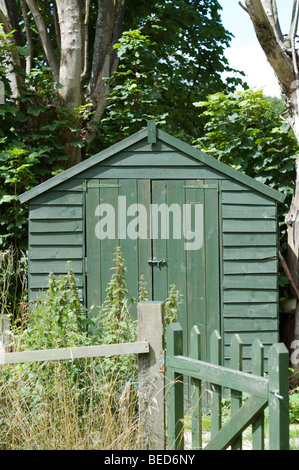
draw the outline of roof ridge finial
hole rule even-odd
[[[156,130],[156,121],[154,120],[149,120],[147,121],[148,139],[148,143],[151,144],[155,144],[156,142],[157,133]]]

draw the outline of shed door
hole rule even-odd
[[[111,277],[115,248],[119,245],[126,261],[127,273],[127,287],[131,296],[137,298],[138,294],[138,283],[142,275],[146,282],[149,299],[165,301],[172,285],[182,294],[178,321],[182,324],[186,336],[184,343],[188,345],[187,334],[194,324],[198,325],[202,333],[202,350],[203,358],[208,358],[206,340],[215,328],[220,330],[219,309],[219,237],[218,190],[215,182],[202,184],[198,181],[170,180],[121,180],[93,180],[87,182],[86,201],[87,306],[100,305],[105,300],[105,290]]]

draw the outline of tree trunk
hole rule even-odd
[[[82,27],[80,5],[79,0],[56,0],[58,18],[59,22],[60,38],[61,49],[60,54],[59,77],[58,82],[63,86],[59,89],[59,93],[64,103],[69,109],[71,113],[81,105],[81,83],[82,61]],[[66,143],[66,151],[68,155],[68,162],[67,166],[70,167],[81,161],[81,149]],[[65,140],[69,142],[76,136],[70,131]],[[79,122],[74,122],[74,125],[79,125]]]
[[[109,86],[105,78],[110,76],[117,66],[117,56],[113,52],[113,46],[118,40],[121,34],[124,9],[124,0],[98,0],[94,3],[89,0],[55,0],[53,7],[47,6],[47,13],[53,16],[53,25],[47,24],[39,3],[35,0],[21,0],[21,9],[29,51],[26,63],[26,73],[28,73],[34,61],[33,54],[33,40],[37,40],[30,23],[32,17],[49,66],[53,74],[55,85],[59,84],[58,92],[63,103],[68,108],[74,119],[72,128],[80,128],[81,123],[74,110],[84,104],[91,103],[93,110],[92,116],[84,128],[86,142],[91,142],[96,134],[97,123],[103,115],[107,102],[107,95],[109,91]],[[0,21],[3,30],[7,33],[15,30],[14,37],[10,40],[18,45],[17,38],[24,42],[24,33],[19,26],[21,22],[17,15],[17,0],[0,0]],[[80,130],[76,133],[70,129],[64,134],[65,149],[68,156],[67,167],[71,167],[81,161],[81,149],[77,146],[71,145],[72,140],[80,135]],[[20,97],[20,77],[10,68],[8,75],[14,97]],[[97,18],[94,36],[94,45],[90,44],[90,36],[89,25],[91,6],[92,12],[97,11]],[[18,56],[11,56],[12,62],[20,68],[20,60]],[[93,50],[91,68],[88,67],[88,50]],[[83,96],[82,86],[87,77],[90,72],[89,80]],[[26,5],[32,15],[27,16]],[[55,31],[56,37],[53,41],[53,31]]]
[[[293,279],[298,289],[299,287],[299,159],[297,159],[295,165],[296,175],[295,192],[292,201],[290,209],[285,219],[288,229],[288,266]],[[297,298],[296,302],[295,319],[294,333],[293,340],[299,340],[299,302]],[[293,364],[294,369],[297,373],[299,370],[299,364]]]

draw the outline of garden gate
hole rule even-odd
[[[168,420],[168,449],[184,450],[184,390],[182,377],[191,377],[193,388],[191,400],[192,414],[192,449],[203,449],[202,442],[201,397],[203,390],[203,382],[209,382],[211,386],[211,441],[203,448],[207,450],[224,450],[230,446],[234,450],[242,450],[242,432],[252,423],[252,446],[254,450],[264,450],[264,409],[269,406],[269,434],[270,450],[286,450],[289,446],[289,434],[288,393],[289,389],[288,374],[289,356],[286,347],[282,344],[274,344],[271,348],[269,354],[269,374],[268,378],[263,377],[263,346],[259,340],[255,341],[252,348],[252,373],[241,372],[242,352],[242,343],[238,334],[233,337],[231,345],[231,368],[220,366],[220,350],[221,339],[219,333],[215,330],[211,336],[210,347],[211,364],[200,360],[200,334],[196,325],[192,328],[190,339],[191,357],[183,357],[183,339],[182,328],[177,322],[168,326],[166,338],[167,347],[166,364],[167,412]],[[221,404],[223,388],[231,390],[231,419],[222,426]],[[242,392],[251,395],[242,407]]]

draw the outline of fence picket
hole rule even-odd
[[[289,386],[288,375],[289,355],[286,347],[282,344],[275,344],[270,348],[269,355],[269,410],[269,426],[270,450],[289,450],[289,405],[288,390]]]
[[[263,376],[264,372],[264,347],[260,340],[256,338],[252,346],[252,374]],[[264,412],[260,412],[262,413],[253,421],[252,426],[252,446],[253,450],[264,450]]]
[[[231,358],[230,362],[231,368],[240,371],[242,370],[242,342],[240,336],[236,333],[231,340]],[[242,392],[232,389],[231,392],[231,414],[232,416],[238,412],[242,405]],[[242,435],[236,439],[232,444],[232,450],[242,450]]]
[[[167,367],[166,370],[167,405],[168,435],[168,449],[184,450],[183,424],[184,412],[184,406],[183,385],[182,374],[177,373],[173,368]],[[172,323],[167,327],[166,338],[167,353],[171,356],[182,355],[183,353],[183,331],[181,327],[178,323]]]
[[[217,434],[221,427],[221,401],[222,395],[221,390],[221,386],[217,384],[211,384],[212,390],[211,418],[211,439]],[[211,336],[210,345],[210,360],[212,364],[219,365],[221,364],[221,338],[218,332],[215,329]]]
[[[192,420],[192,449],[197,450],[202,449],[202,381],[198,379],[192,377],[191,379],[192,393],[191,398]],[[196,325],[191,329],[190,338],[190,357],[194,359],[200,359],[201,355],[200,336],[200,331]]]

